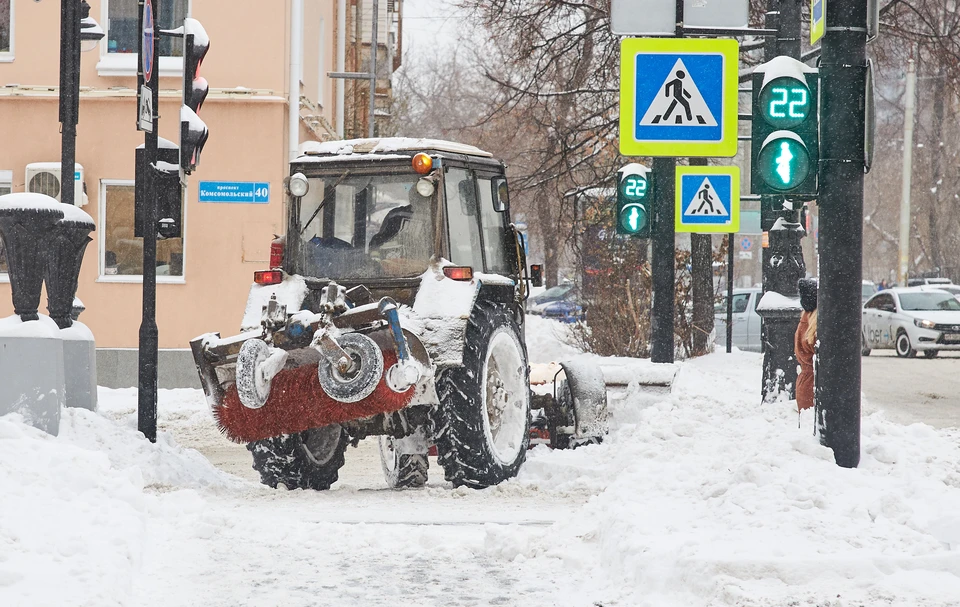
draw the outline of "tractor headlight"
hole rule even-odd
[[[307,179],[303,174],[298,172],[291,176],[288,183],[289,193],[298,198],[305,196],[309,189],[309,183]]]
[[[915,319],[914,322],[915,325],[921,328],[928,329],[933,329],[937,326],[935,322],[925,319]]]

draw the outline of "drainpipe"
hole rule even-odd
[[[337,15],[337,65],[336,70],[341,73],[345,72],[346,28],[346,0],[338,0]],[[336,130],[340,138],[344,138],[344,122],[345,114],[344,110],[345,96],[345,83],[343,78],[336,78]]]
[[[302,40],[303,0],[291,0],[290,41],[289,92],[289,161],[292,162],[298,157],[299,151],[300,90],[300,79],[302,56]]]

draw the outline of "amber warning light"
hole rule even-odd
[[[433,166],[433,161],[431,157],[424,153],[417,153],[412,160],[412,165],[415,171],[419,174],[426,174],[430,172]]]
[[[449,278],[460,281],[470,281],[473,277],[473,271],[472,267],[466,266],[447,266],[443,268],[444,274]]]

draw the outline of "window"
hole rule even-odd
[[[453,264],[472,267],[477,270],[483,267],[479,228],[476,190],[473,175],[465,169],[452,168],[447,171],[445,182],[447,219],[449,231],[450,257]]]
[[[13,175],[12,171],[0,171],[0,195],[10,194],[12,191],[12,181]],[[7,261],[2,237],[0,237],[0,278],[6,279],[8,271]],[[4,0],[0,0],[1,5]]]
[[[107,49],[108,53],[130,53],[134,54],[138,53],[139,35],[137,29],[140,10],[138,0],[108,0],[108,24]],[[161,29],[174,29],[181,26],[187,14],[187,0],[164,0],[160,5],[159,21]],[[164,36],[160,38],[160,56],[182,56],[182,41],[178,38]]]
[[[135,76],[137,72],[137,55],[140,36],[137,30],[140,8],[139,0],[103,0],[102,5],[102,23],[106,23],[107,33],[100,62],[97,67],[100,76]],[[182,74],[182,39],[173,37],[161,36],[159,69],[161,76],[174,76]],[[182,26],[184,19],[189,16],[190,0],[164,0],[161,4],[158,18],[161,29],[175,29]]]
[[[495,210],[494,203],[494,182],[488,177],[482,177],[477,180],[478,187],[484,251],[486,262],[486,271],[494,273],[509,275],[511,271],[505,252],[508,244],[505,240],[506,234],[503,214]]]
[[[742,313],[747,312],[749,302],[750,294],[738,294],[733,296],[733,313]]]
[[[135,202],[135,187],[133,181],[121,181],[103,180],[100,189],[100,215],[103,219],[100,237],[100,281],[141,282],[143,269],[143,238],[134,236]],[[156,270],[158,282],[183,282],[183,239],[157,240],[157,263]]]
[[[13,0],[0,0],[0,61],[12,61],[14,48],[13,7]]]

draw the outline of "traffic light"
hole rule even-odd
[[[153,186],[157,207],[157,220],[156,231],[158,239],[177,238],[182,237],[182,186],[177,165],[180,151],[175,144],[163,138],[158,138],[157,164],[165,168],[153,171],[154,182]],[[146,201],[146,182],[148,169],[150,165],[147,161],[146,146],[142,144],[135,149],[135,208],[134,237],[143,237],[143,223]]]
[[[639,238],[650,238],[650,202],[652,198],[652,189],[649,177],[650,170],[643,165],[632,163],[620,169],[617,173],[617,234],[633,236]]]
[[[819,156],[818,77],[817,70],[789,57],[780,56],[754,69],[753,80],[751,171],[751,191],[755,194],[779,194],[816,195]]]
[[[208,93],[208,83],[199,73],[200,66],[209,48],[209,38],[199,21],[187,17],[184,21],[183,33],[184,49],[183,55],[184,72],[183,103],[180,114],[181,123],[180,138],[180,166],[184,173],[189,174],[193,172],[199,163],[201,151],[209,135],[208,128],[198,115],[201,107]]]

